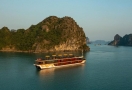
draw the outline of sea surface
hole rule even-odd
[[[68,67],[56,68],[41,70],[40,71],[36,70],[35,66],[33,65],[36,58],[43,57],[48,54],[46,53],[40,53],[42,54],[36,53],[25,53],[5,52],[0,52],[0,90],[132,90],[132,47],[125,47],[121,46],[117,47],[105,45],[94,45],[90,44],[91,51],[89,52],[84,52],[84,56],[86,59],[86,63],[81,65],[75,65]],[[81,55],[81,52],[72,52],[77,55]]]

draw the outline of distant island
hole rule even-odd
[[[22,51],[31,52],[40,52],[57,51],[63,51],[80,50],[84,50],[89,51],[90,49],[86,44],[86,38],[85,34],[83,30],[83,28],[79,27],[76,22],[75,22],[73,18],[66,16],[62,18],[59,18],[55,16],[50,16],[44,19],[44,20],[40,22],[36,25],[32,25],[27,29],[9,30],[8,27],[4,27],[0,29],[0,51],[7,51],[24,52]]]
[[[96,41],[91,41],[91,44],[95,44],[102,45],[107,45],[108,43],[108,41],[102,40],[94,40]]]
[[[90,44],[91,43],[88,37],[86,37],[86,44]]]
[[[129,34],[122,37],[120,35],[116,34],[114,37],[114,40],[109,43],[108,45],[119,46],[132,46],[132,34]]]

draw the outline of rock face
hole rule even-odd
[[[55,16],[51,16],[45,19],[41,22],[38,24],[40,25],[44,28],[41,29],[46,31],[47,32],[51,32],[49,31],[56,30],[61,31],[61,34],[59,38],[61,38],[59,42],[59,44],[54,45],[48,49],[48,51],[60,51],[58,50],[62,51],[77,50],[81,50],[81,49],[85,50],[89,50],[89,48],[86,44],[86,37],[84,32],[82,28],[78,26],[76,22],[72,19],[74,18],[68,17],[59,18]],[[47,47],[48,45],[49,47],[52,42],[50,40],[49,43],[41,42],[40,44],[36,44],[36,47],[40,47],[35,49],[37,50],[34,50],[37,52],[44,51],[46,50],[47,52]],[[47,41],[49,40],[43,39]],[[44,47],[42,46],[46,46],[46,47]]]
[[[123,38],[117,34],[116,34],[113,41],[112,41],[107,45],[120,46],[132,46],[132,34],[127,35],[123,36]]]
[[[130,35],[126,35],[123,37],[123,41],[122,44],[125,46],[132,46],[132,34],[128,34]]]
[[[56,51],[63,51],[80,50],[84,50],[89,51],[90,49],[86,44],[86,38],[85,34],[83,30],[83,28],[79,27],[73,18],[65,16],[66,17],[60,18],[59,18],[55,16],[50,16],[48,17],[36,25],[31,25],[27,30],[19,29],[15,31],[10,32],[10,35],[12,38],[9,37],[7,45],[5,45],[1,46],[2,50],[6,50],[6,48],[7,46],[9,51],[9,48],[13,50],[20,51],[28,51],[39,52]],[[9,43],[9,39],[11,39],[10,41]],[[13,49],[11,48],[9,47],[13,47]]]

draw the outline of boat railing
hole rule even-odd
[[[41,59],[43,58],[39,58],[36,60],[53,60],[66,59],[70,59],[74,60],[78,59],[82,59],[84,57],[75,56],[72,54],[62,54],[64,55],[60,54],[58,55],[51,55],[53,56],[46,55],[45,58]]]

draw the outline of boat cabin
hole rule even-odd
[[[42,65],[40,64],[45,64],[45,61],[44,60],[40,60],[38,58],[35,62],[35,64]]]

